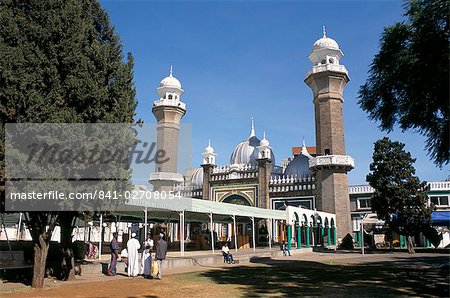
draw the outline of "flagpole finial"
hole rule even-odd
[[[172,78],[173,74],[173,67],[171,64],[170,69],[170,75]]]
[[[323,32],[323,37],[326,37],[326,29],[325,25],[322,26]]]

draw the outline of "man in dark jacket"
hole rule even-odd
[[[116,232],[114,232],[112,241],[110,243],[111,257],[110,266],[108,270],[108,276],[115,276],[116,274],[116,269],[118,256],[119,250],[119,244],[117,239],[118,237],[118,233]]]
[[[159,235],[159,239],[156,243],[155,248],[156,246],[156,258],[158,265],[158,270],[157,279],[161,279],[162,273],[162,261],[166,258],[167,250],[167,242],[162,238],[164,238],[164,234],[160,233]]]

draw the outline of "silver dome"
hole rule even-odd
[[[242,142],[237,145],[232,154],[230,160],[230,164],[250,164],[253,166],[258,166],[258,148],[257,148],[260,144],[260,140],[255,136],[251,136],[248,140]],[[271,148],[271,156],[270,158],[272,162],[272,167],[275,163],[275,157]]]
[[[191,183],[190,183],[193,188],[198,188],[198,189],[202,188],[203,184],[203,168],[197,168],[193,173],[191,179]]]
[[[285,176],[294,176],[301,178],[314,176],[312,172],[309,168],[309,157],[302,152],[294,157],[294,158],[288,165],[284,173]]]

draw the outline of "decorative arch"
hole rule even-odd
[[[250,206],[252,206],[250,201],[245,197],[239,194],[231,194],[227,196],[221,201],[221,202],[239,205]]]
[[[323,226],[323,222],[324,224],[322,217],[320,216],[318,216],[318,220],[317,224],[319,225],[319,223],[322,227]]]
[[[295,218],[296,218],[296,222],[300,223],[298,224],[301,225],[300,217],[298,213],[296,212],[294,212]]]
[[[304,225],[309,225],[307,215],[305,214],[303,214],[303,222],[306,224]]]

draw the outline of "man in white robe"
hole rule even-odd
[[[136,237],[136,233],[132,233],[131,238],[132,236],[132,238],[128,240],[127,244],[128,260],[128,277],[132,276],[134,277],[138,275],[140,270],[139,269],[139,259],[138,250],[139,250],[141,246],[139,242],[135,237]]]

